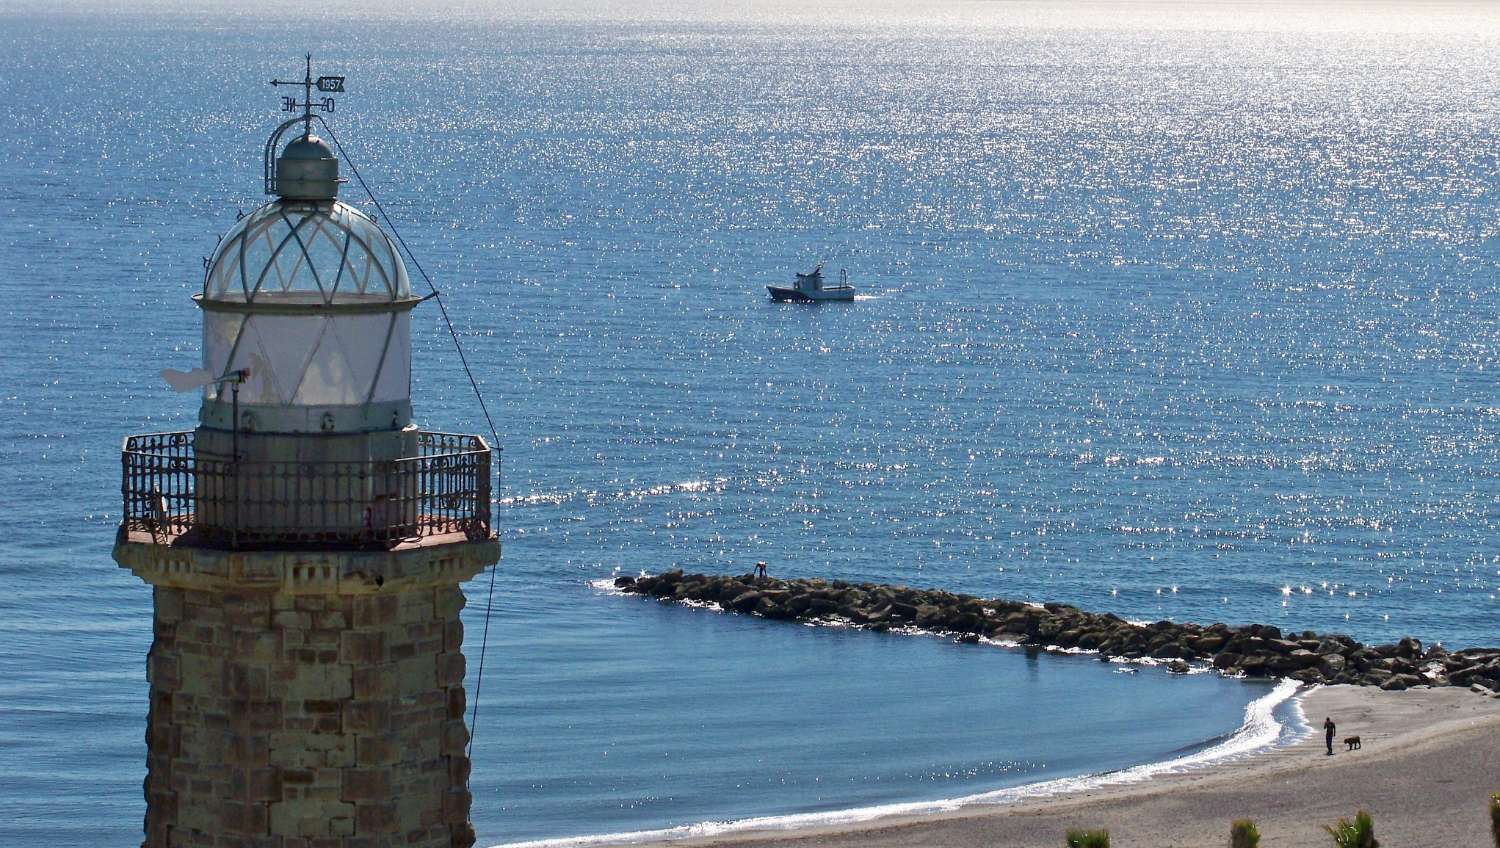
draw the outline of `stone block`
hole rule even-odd
[[[444,793],[442,804],[443,819],[450,824],[468,823],[471,804],[471,795],[466,789],[458,788],[451,788]]]
[[[185,603],[183,590],[167,587],[155,587],[153,592],[154,598],[155,619],[159,622],[168,623],[176,623],[183,618]]]
[[[367,666],[358,666],[351,669],[352,697],[360,699],[365,699],[391,697],[397,694],[399,681],[396,667],[393,663]]]
[[[398,685],[400,693],[412,695],[433,690],[437,685],[437,665],[435,657],[429,655],[417,657],[398,663]]]
[[[471,762],[467,756],[454,755],[444,758],[447,764],[448,780],[452,785],[467,786],[471,770]]]
[[[440,653],[437,658],[437,685],[442,686],[461,686],[465,680],[466,662],[464,655],[460,652]]]
[[[396,662],[410,659],[418,655],[418,647],[416,643],[411,641],[398,638],[388,642],[388,657],[391,661]]]
[[[395,593],[358,597],[353,600],[353,626],[357,628],[378,628],[387,626],[397,621],[399,612],[399,598]]]
[[[251,802],[274,802],[282,799],[282,781],[280,768],[275,767],[247,768],[247,785],[245,793],[245,800]]]
[[[356,830],[361,835],[393,833],[397,823],[396,804],[388,799],[381,799],[373,802],[356,804],[355,809]]]
[[[269,595],[257,594],[226,593],[221,596],[221,606],[224,616],[224,621],[234,627],[262,629],[266,628],[271,611]]]
[[[444,624],[444,649],[450,651],[458,651],[462,649],[464,636],[464,627],[461,620],[454,620]]]
[[[176,757],[181,753],[182,729],[168,721],[159,720],[155,717],[149,717],[145,739],[149,753],[161,757]]]
[[[342,634],[340,642],[339,662],[352,665],[376,665],[384,662],[387,657],[385,634],[379,631],[346,631]]]
[[[315,663],[296,666],[292,678],[287,682],[281,697],[290,702],[312,702],[348,699],[352,694],[352,670],[348,665]]]
[[[434,600],[438,617],[445,620],[457,617],[466,604],[466,600],[461,590],[456,587],[445,587],[434,589]]]
[[[432,590],[405,592],[401,597],[398,615],[398,622],[407,624],[431,621],[436,619],[436,609]]]
[[[373,700],[369,701],[350,701],[344,705],[343,718],[343,729],[345,733],[368,734],[387,734],[391,729],[391,707],[389,702],[384,700]]]
[[[251,766],[265,766],[270,763],[271,735],[264,733],[247,733],[230,735],[228,763],[236,765]]]
[[[272,618],[272,623],[274,627],[285,629],[291,629],[308,630],[313,628],[312,614],[295,610],[280,610],[273,613]]]
[[[294,609],[304,612],[313,613],[319,613],[325,611],[328,607],[330,600],[320,595],[295,595]],[[337,603],[336,599],[333,603]]]
[[[153,647],[152,651],[148,654],[147,667],[147,679],[151,684],[153,688],[166,692],[174,692],[181,689],[181,665],[177,657],[157,650]]]
[[[315,627],[304,632],[304,646],[314,648],[339,648],[342,636],[346,631],[342,629],[332,629]],[[324,613],[316,613],[321,618]]]
[[[442,757],[442,725],[424,725],[401,735],[400,750],[402,758],[407,761],[422,761]]]
[[[259,803],[247,803],[237,800],[220,801],[219,816],[221,826],[217,831],[221,836],[232,837],[244,834],[260,834],[265,832],[269,824],[268,805]]]
[[[268,663],[279,660],[282,655],[282,640],[284,631],[272,629],[237,629],[232,632],[230,642],[233,659],[245,662]]]
[[[230,698],[254,699],[263,700],[269,698],[268,671],[266,666],[235,662],[225,662],[222,667],[221,684],[223,694]]]
[[[335,742],[322,752],[322,761],[325,766],[335,769],[342,769],[354,767],[358,764],[356,753],[356,739],[341,735],[324,734],[323,738],[332,738]]]
[[[469,734],[462,720],[449,720],[442,725],[442,736],[441,753],[445,755],[461,755],[465,753],[465,749],[469,739]]]
[[[389,797],[392,789],[390,769],[381,767],[374,768],[353,768],[343,770],[342,797],[345,801],[360,802],[373,802]]]
[[[357,764],[363,767],[384,766],[396,763],[400,753],[396,744],[389,738],[378,735],[360,735],[355,738],[356,758]]]

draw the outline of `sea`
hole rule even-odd
[[[588,3],[0,0],[0,796],[0,845],[131,845],[140,841],[151,593],[112,561],[123,435],[193,427],[197,400],[168,390],[158,372],[198,365],[202,258],[261,194],[262,151],[286,92],[266,83],[313,72],[347,77],[327,120],[415,259],[441,292],[504,451],[495,509],[504,560],[464,586],[469,697],[477,705],[472,786],[479,844],[582,845],[943,809],[1201,765],[1295,736],[1301,726],[1292,687],[932,637],[780,623],[616,594],[610,578],[675,568],[881,582],[1083,607],[1141,621],[1260,622],[1387,642],[1408,634],[1452,647],[1500,643],[1500,241],[1499,237],[1500,11],[1463,3],[846,2]],[[429,429],[490,432],[439,310],[429,301],[414,318],[414,406]],[[860,288],[853,304],[773,305],[765,289],[817,264]],[[375,212],[357,181],[342,197]]]

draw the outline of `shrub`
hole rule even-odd
[[[1256,848],[1259,844],[1260,834],[1251,820],[1247,819],[1241,819],[1233,822],[1231,826],[1230,848]]]
[[[1495,793],[1490,796],[1490,801],[1489,808],[1492,834],[1496,848],[1500,848],[1500,793]]]
[[[1074,830],[1067,833],[1066,848],[1109,848],[1110,843],[1108,830],[1086,831],[1080,831]]]
[[[1379,848],[1379,844],[1374,835],[1373,820],[1367,812],[1361,810],[1357,814],[1353,822],[1342,818],[1336,826],[1325,826],[1325,830],[1333,837],[1335,845],[1339,848]]]

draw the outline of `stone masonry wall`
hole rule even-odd
[[[455,585],[358,595],[292,593],[275,590],[215,592],[156,585],[154,639],[147,664],[149,687],[146,847],[223,846],[266,848],[377,848],[394,845],[448,848],[472,846],[466,743],[462,609],[465,598]]]

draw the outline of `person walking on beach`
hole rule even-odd
[[[1336,732],[1336,726],[1331,717],[1325,717],[1324,727],[1326,740],[1327,754],[1329,756],[1333,755],[1333,744]]]

